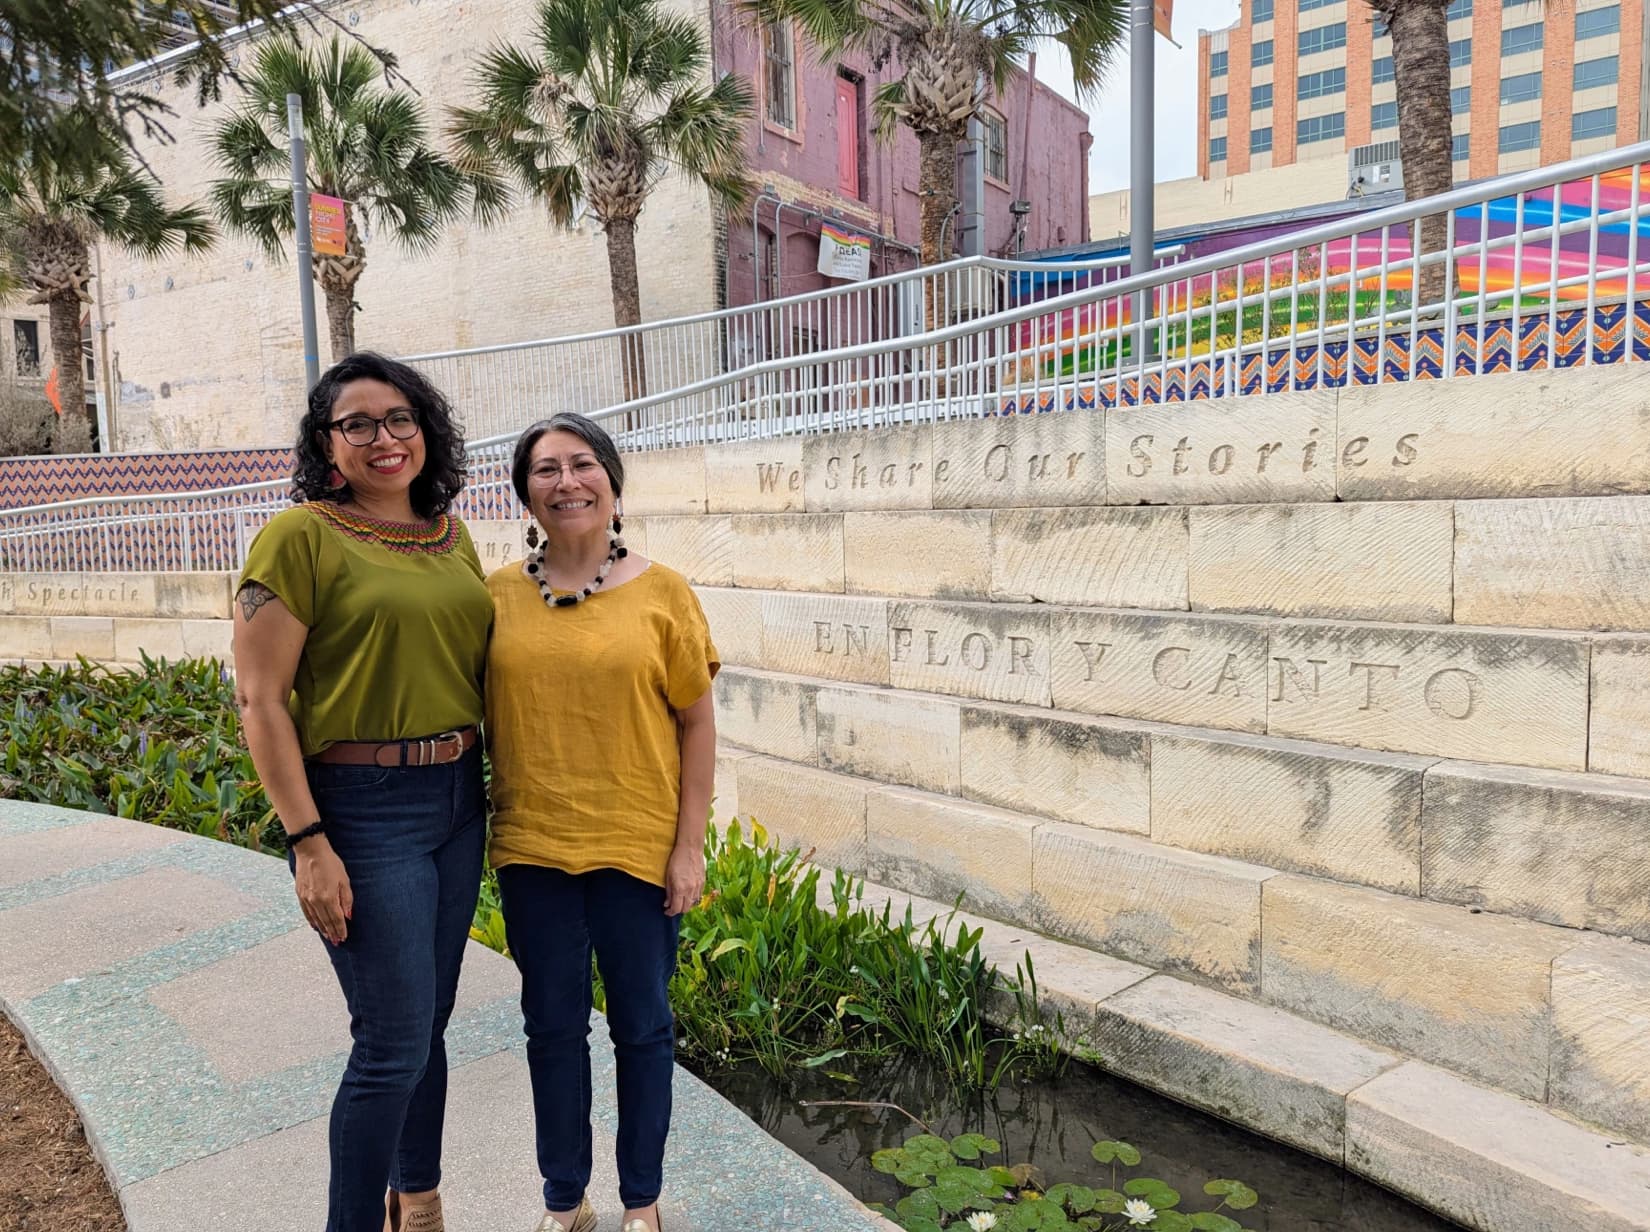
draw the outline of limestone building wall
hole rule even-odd
[[[142,261],[114,251],[105,252],[106,294],[121,392],[116,437],[120,450],[288,446],[302,406],[303,363],[294,266],[270,262],[250,241],[226,236],[206,258]],[[404,355],[611,328],[613,324],[605,238],[590,220],[568,233],[554,228],[541,211],[525,203],[501,226],[486,230],[466,220],[451,224],[433,254],[407,255],[387,236],[368,237],[368,267],[358,287],[358,344]],[[439,132],[439,105],[470,99],[469,73],[476,59],[497,40],[529,38],[532,0],[364,0],[330,9],[359,36],[398,55],[401,70],[420,91]],[[671,176],[655,192],[638,226],[643,318],[650,321],[714,307],[714,243],[705,194]],[[209,147],[211,125],[228,104],[197,110],[192,92],[159,73],[152,78],[156,92],[177,110],[173,144],[144,143],[141,149],[174,198],[203,200],[213,176]],[[323,302],[317,287],[322,365],[329,363]],[[675,2],[704,22],[708,10],[695,0]],[[534,407],[522,407],[522,424],[534,418]]]

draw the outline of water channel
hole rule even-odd
[[[798,1071],[780,1081],[753,1065],[704,1073],[705,1080],[772,1135],[865,1201],[894,1202],[907,1191],[869,1165],[873,1151],[898,1145],[919,1129],[896,1111],[802,1106],[808,1100],[886,1100],[910,1110],[945,1138],[974,1131],[998,1139],[1004,1151],[985,1163],[1031,1163],[1042,1169],[1049,1183],[1111,1184],[1109,1169],[1094,1162],[1089,1149],[1099,1139],[1125,1140],[1140,1149],[1143,1163],[1126,1175],[1156,1177],[1183,1193],[1186,1212],[1212,1208],[1201,1187],[1211,1179],[1240,1179],[1260,1193],[1260,1205],[1232,1215],[1254,1232],[1459,1232],[1457,1226],[1333,1165],[1184,1106],[1089,1065],[1073,1061],[1053,1079],[1004,1083],[995,1094],[956,1097],[945,1078],[924,1062],[900,1057],[857,1063],[851,1070],[858,1083],[848,1084],[813,1071]]]

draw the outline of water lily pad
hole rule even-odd
[[[1095,1191],[1090,1187],[1067,1183],[1054,1186],[1045,1195],[1049,1201],[1062,1205],[1072,1214],[1082,1214],[1093,1210],[1095,1206]]]
[[[958,1160],[976,1160],[983,1154],[992,1154],[1001,1150],[1000,1142],[977,1133],[967,1133],[954,1138],[950,1141],[950,1150]]]
[[[991,1167],[987,1171],[988,1175],[994,1184],[1005,1187],[1016,1185],[1022,1183],[1014,1171],[1001,1165]]]
[[[1191,1215],[1191,1226],[1199,1232],[1243,1232],[1242,1226],[1234,1220],[1217,1212],[1201,1212]]]
[[[1150,1224],[1146,1225],[1152,1232],[1191,1232],[1194,1226],[1188,1216],[1178,1212],[1165,1210],[1159,1211],[1156,1217]]]
[[[1259,1202],[1259,1195],[1244,1183],[1233,1180],[1213,1180],[1204,1185],[1204,1192],[1209,1195],[1223,1197],[1226,1205],[1233,1209],[1239,1210],[1251,1208]]]
[[[871,1155],[871,1164],[874,1170],[880,1173],[892,1175],[900,1171],[906,1164],[906,1157],[903,1149],[880,1149]]]
[[[1125,1183],[1123,1189],[1125,1194],[1144,1199],[1161,1212],[1179,1205],[1181,1198],[1179,1192],[1160,1181],[1153,1178],[1134,1178]]]
[[[1100,1189],[1095,1191],[1093,1210],[1107,1214],[1117,1214],[1122,1212],[1127,1200],[1123,1194],[1115,1190],[1109,1189]]]
[[[1139,1151],[1129,1143],[1113,1140],[1105,1140],[1095,1143],[1091,1150],[1091,1154],[1096,1161],[1105,1164],[1120,1162],[1127,1166],[1137,1166],[1141,1159]]]
[[[900,1199],[896,1206],[896,1210],[902,1221],[906,1221],[906,1227],[910,1228],[909,1220],[916,1218],[938,1219],[940,1212],[940,1206],[932,1190],[923,1189],[912,1193]]]
[[[918,1189],[929,1186],[932,1181],[932,1177],[928,1170],[907,1164],[894,1176],[901,1184],[911,1188]]]

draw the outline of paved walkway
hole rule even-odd
[[[269,856],[145,824],[0,799],[0,1005],[22,1028],[77,1106],[135,1232],[315,1232],[324,1225],[326,1115],[349,1042],[343,1001],[323,951],[299,916],[285,865]],[[443,1191],[453,1232],[531,1229],[540,1210],[514,966],[508,960],[472,942],[448,1039],[452,1069]],[[755,1232],[867,1232],[888,1226],[691,1075],[678,1070],[663,1219],[671,1232],[749,1229]],[[602,1232],[618,1229],[619,1209],[612,1159],[614,1117],[612,1053],[598,1021],[595,1054],[597,1158],[592,1198],[604,1215]]]

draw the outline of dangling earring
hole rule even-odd
[[[616,500],[612,522],[614,535],[622,533],[622,504]]]
[[[529,514],[525,538],[526,544],[529,550],[535,549],[539,546],[540,537],[538,525],[535,519]]]
[[[334,466],[329,473],[328,482],[330,490],[337,490],[346,486],[345,481],[340,471]]]

